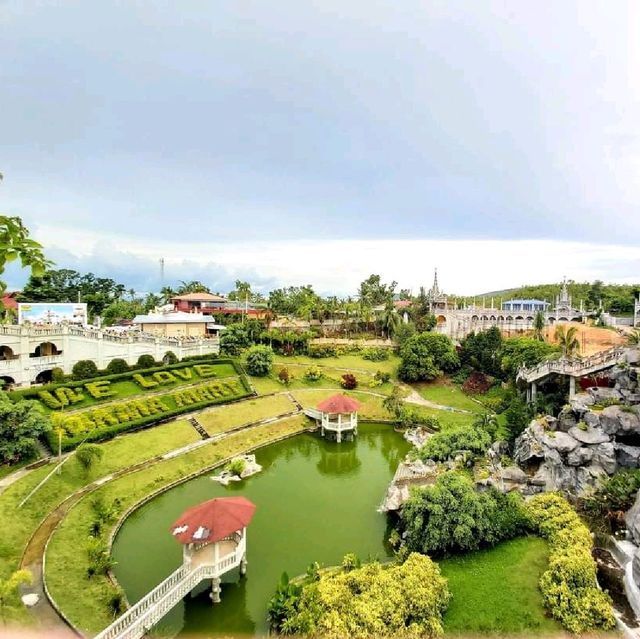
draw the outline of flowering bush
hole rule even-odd
[[[307,381],[316,381],[320,380],[323,376],[322,369],[318,366],[311,366],[305,371],[304,376]]]
[[[463,392],[470,394],[485,394],[491,387],[491,380],[483,373],[474,370],[467,378],[462,385]]]
[[[354,374],[349,373],[345,373],[347,374],[342,375],[340,383],[343,388],[349,390],[357,388],[358,383],[357,379]]]

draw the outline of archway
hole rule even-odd
[[[0,348],[0,360],[10,360],[17,359],[17,357],[14,353],[13,349],[10,347],[3,344]]]
[[[52,369],[48,369],[40,372],[36,377],[34,381],[37,384],[44,384],[52,382]]]
[[[59,355],[63,352],[57,348],[57,347],[54,343],[50,342],[43,342],[36,347],[33,353],[30,354],[30,357],[43,357]]]
[[[4,390],[11,387],[16,384],[15,383],[15,379],[13,377],[7,376],[0,376],[0,387]]]

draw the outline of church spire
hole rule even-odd
[[[438,276],[437,266],[434,270],[434,280],[432,288],[432,293],[435,295],[439,295]]]

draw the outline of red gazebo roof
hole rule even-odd
[[[219,541],[236,531],[248,526],[257,507],[244,497],[227,497],[225,498],[215,498],[187,509],[176,521],[169,530],[181,544],[213,542]]]
[[[337,394],[327,399],[322,401],[318,404],[317,408],[324,413],[337,414],[346,414],[356,412],[360,409],[360,404],[357,400],[342,394]]]

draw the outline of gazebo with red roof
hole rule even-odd
[[[214,603],[220,602],[220,576],[239,566],[241,575],[246,574],[246,531],[256,509],[255,505],[244,497],[222,497],[212,499],[187,509],[174,523],[170,529],[175,539],[183,545],[183,568],[189,571],[204,570],[212,580],[212,590],[211,597]]]
[[[325,433],[334,433],[337,443],[341,442],[343,434],[353,437],[357,434],[357,413],[360,407],[360,403],[356,400],[344,394],[337,394],[320,402],[317,407],[318,412],[320,413],[319,418],[321,431],[321,435],[325,437]]]

